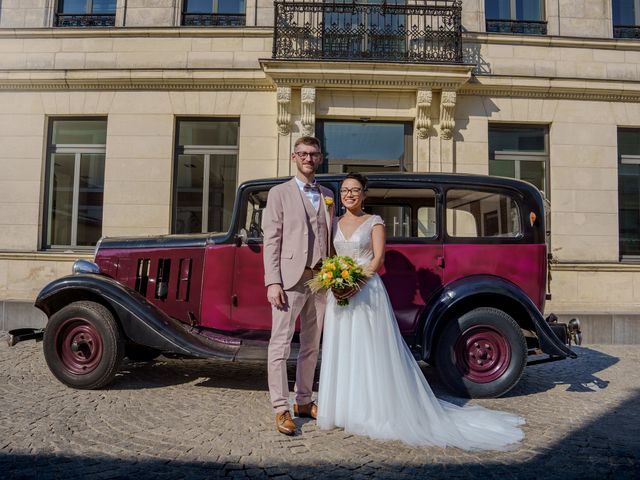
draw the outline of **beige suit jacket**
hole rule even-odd
[[[265,285],[281,284],[286,291],[296,285],[302,276],[307,262],[308,234],[308,220],[299,188],[294,178],[274,187],[269,192],[266,206],[263,213],[262,222],[264,249]],[[321,197],[320,202],[320,208],[325,208],[325,216],[329,238],[326,243],[329,247],[331,238],[331,228],[333,221],[333,207],[326,207],[325,198],[333,198],[333,192],[326,187],[320,186]]]

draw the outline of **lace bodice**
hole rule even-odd
[[[333,229],[333,239],[334,245],[337,255],[344,256],[348,256],[355,260],[358,264],[363,265],[370,263],[374,256],[373,250],[371,233],[373,226],[380,224],[384,225],[383,219],[377,215],[373,215],[360,224],[347,240],[340,228],[337,219]]]

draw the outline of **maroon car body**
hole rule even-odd
[[[442,174],[371,174],[367,208],[385,219],[388,240],[385,263],[380,273],[391,298],[401,333],[417,358],[435,364],[447,385],[462,395],[481,397],[502,395],[516,384],[526,364],[576,356],[567,346],[568,331],[565,325],[550,325],[543,317],[547,275],[547,254],[544,204],[540,192],[528,183],[510,179],[472,175]],[[287,179],[270,179],[247,182],[239,187],[228,233],[102,239],[96,248],[95,265],[80,261],[74,268],[74,274],[51,283],[40,294],[35,304],[51,318],[44,332],[45,356],[54,374],[63,382],[78,388],[98,388],[112,379],[118,366],[97,374],[103,356],[118,364],[124,355],[134,359],[166,354],[246,360],[265,359],[272,318],[264,284],[260,219],[269,188]],[[337,193],[341,175],[320,175],[318,181]],[[117,338],[114,342],[96,326],[106,314]],[[64,311],[79,304],[80,310]],[[92,365],[83,374],[82,365]]]

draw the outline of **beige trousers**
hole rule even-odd
[[[295,330],[295,322],[299,315],[301,320],[300,335],[300,348],[297,361],[295,391],[297,404],[308,404],[312,399],[313,383],[319,350],[319,345],[323,326],[326,298],[326,291],[312,293],[305,283],[312,278],[313,272],[309,269],[305,269],[303,276],[295,286],[285,291],[287,301],[284,309],[280,310],[272,306],[272,328],[268,351],[268,378],[270,397],[275,414],[289,409],[288,397],[289,391],[287,372],[287,360],[290,354],[292,338]]]

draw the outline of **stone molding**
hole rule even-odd
[[[55,262],[66,261],[74,261],[77,259],[93,259],[93,251],[86,252],[84,251],[76,251],[71,253],[67,252],[48,251],[36,252],[31,251],[29,252],[0,252],[0,260],[19,261],[51,261]]]
[[[96,28],[73,28],[69,27],[57,28],[40,28],[36,29],[26,28],[6,28],[0,29],[0,40],[5,39],[54,38],[103,38],[132,37],[155,38],[182,37],[218,38],[229,37],[252,37],[273,38],[273,27],[245,27],[237,28],[233,27],[215,28],[187,27],[118,27],[108,28],[104,27]]]
[[[459,95],[525,98],[558,99],[590,101],[632,102],[640,102],[640,83],[634,82],[597,80],[530,77],[521,77],[478,75],[458,90]]]
[[[416,97],[416,129],[418,138],[423,139],[428,138],[429,130],[431,127],[431,111],[432,97],[433,95],[431,90],[418,90]]]
[[[277,86],[277,126],[279,135],[288,135],[290,132],[290,109],[292,89],[287,86]]]
[[[603,38],[583,37],[569,37],[545,35],[540,35],[496,34],[481,32],[465,32],[462,34],[463,42],[465,47],[474,43],[478,44],[511,45],[545,47],[583,48],[588,49],[605,49],[629,51],[640,51],[640,42],[634,39]]]
[[[313,136],[315,133],[315,112],[316,90],[314,87],[303,87],[301,90],[301,115],[302,133],[306,136]]]
[[[598,272],[629,272],[631,273],[640,272],[640,263],[569,263],[563,262],[552,264],[551,269],[553,271],[564,271],[587,272],[591,273]]]
[[[424,89],[446,89],[455,90],[470,80],[473,65],[407,64],[393,63],[357,62],[329,62],[262,59],[260,63],[265,73],[274,83],[291,85],[292,87],[341,88],[371,90],[369,89],[401,91]]]

